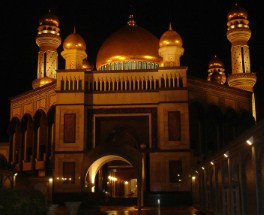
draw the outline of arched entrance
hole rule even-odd
[[[107,196],[113,198],[137,198],[137,204],[140,209],[143,204],[142,199],[143,201],[143,186],[144,174],[142,171],[143,162],[143,157],[139,151],[129,145],[125,144],[115,143],[116,144],[102,144],[98,146],[94,149],[86,153],[84,165],[82,171],[82,184],[84,191],[89,192],[98,192],[103,193]]]

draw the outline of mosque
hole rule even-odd
[[[256,75],[250,69],[250,50],[248,44],[251,34],[247,11],[237,5],[227,13],[227,38],[230,42],[231,52],[232,71],[225,71],[224,64],[215,54],[208,64],[208,79],[204,80],[187,74],[188,67],[180,64],[180,59],[184,52],[184,41],[169,23],[168,28],[159,39],[147,30],[137,25],[135,17],[131,13],[126,24],[107,38],[101,46],[98,52],[95,66],[90,65],[86,51],[86,43],[76,29],[62,41],[60,35],[60,23],[58,17],[50,12],[40,19],[35,42],[39,48],[36,79],[32,81],[32,90],[23,93],[11,98],[10,111],[10,138],[9,145],[3,153],[16,172],[12,177],[8,176],[1,181],[4,187],[25,188],[29,186],[41,191],[51,200],[77,201],[84,193],[92,193],[112,199],[135,200],[139,207],[152,204],[158,199],[162,202],[187,204],[192,202],[192,196],[196,204],[210,209],[210,195],[204,195],[204,202],[199,200],[203,189],[207,186],[207,179],[199,177],[201,171],[196,169],[211,156],[220,153],[248,129],[255,126],[256,116],[253,88],[256,82]],[[65,68],[57,68],[60,56],[64,59]],[[195,171],[199,180],[198,184],[193,182]],[[62,45],[63,51],[58,54],[58,48]]]

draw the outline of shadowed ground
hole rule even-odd
[[[141,211],[134,207],[111,206],[103,206],[105,207],[101,207],[101,211],[108,215],[196,215],[200,214],[197,209],[194,208],[190,206],[176,207],[160,207],[162,208],[154,207],[144,207]]]

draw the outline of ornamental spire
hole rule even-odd
[[[127,22],[128,26],[133,27],[137,26],[136,25],[136,23],[134,19],[134,15],[132,14],[130,14],[129,17],[129,21]]]

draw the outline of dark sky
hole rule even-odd
[[[0,0],[1,45],[0,52],[1,77],[0,82],[0,141],[7,140],[6,132],[9,120],[9,101],[11,97],[32,89],[31,84],[37,74],[37,60],[38,48],[35,41],[39,19],[50,10],[59,17],[62,41],[72,32],[75,25],[77,32],[86,40],[88,59],[94,66],[97,53],[104,40],[114,32],[126,24],[129,15],[132,10],[137,24],[149,31],[159,38],[168,28],[170,21],[174,30],[180,34],[183,40],[184,54],[181,59],[181,65],[188,66],[188,74],[203,78],[207,76],[208,63],[216,53],[224,62],[226,73],[230,72],[231,65],[230,56],[230,44],[226,37],[226,16],[229,10],[236,2],[247,10],[252,35],[249,41],[252,71],[257,73],[258,81],[256,87],[257,105],[262,104],[263,100],[261,94],[264,84],[263,72],[264,64],[264,29],[263,25],[264,17],[261,1],[245,0],[238,1],[214,0],[163,0],[158,2],[149,0],[99,0],[95,1],[65,0],[38,0],[24,1]],[[60,54],[62,49],[59,47],[59,68],[64,68],[64,61]]]

